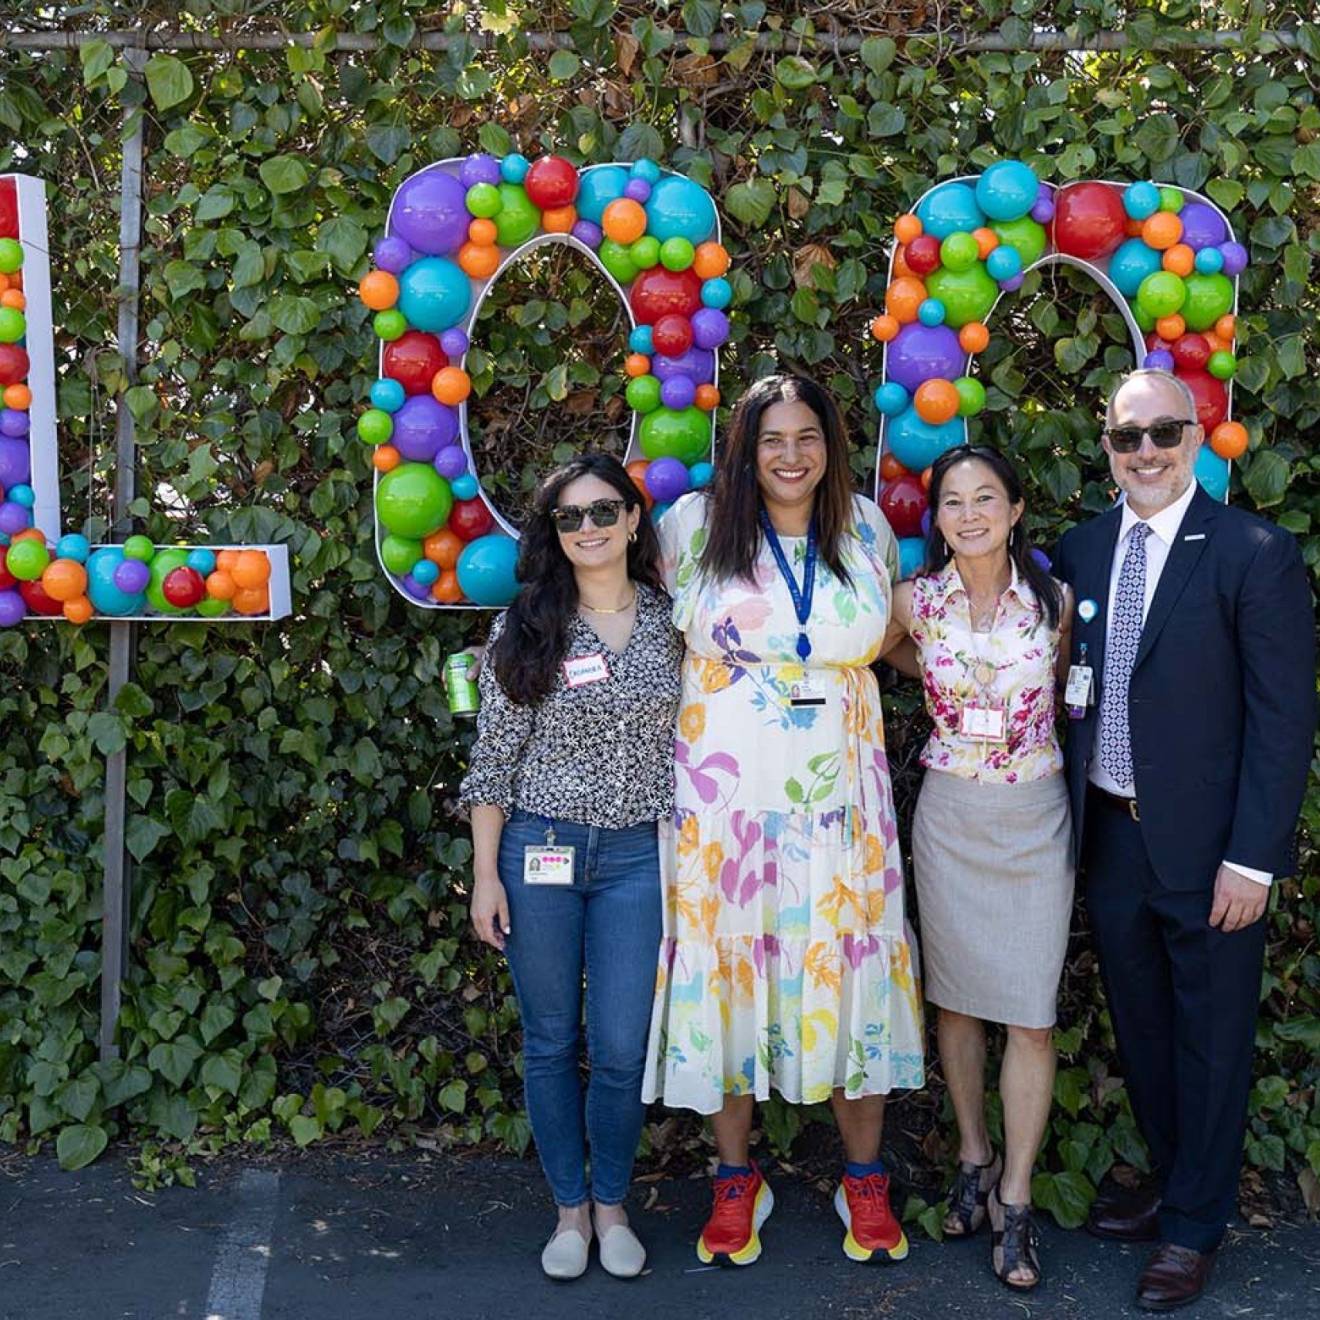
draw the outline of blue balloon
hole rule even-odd
[[[682,237],[697,245],[711,237],[716,227],[716,214],[713,200],[703,187],[680,175],[668,174],[654,184],[645,206],[648,219],[647,233],[662,243],[672,237]]]
[[[501,176],[504,181],[513,184],[521,184],[530,169],[530,162],[524,154],[514,152],[502,158],[500,166]]]
[[[216,570],[217,560],[215,553],[207,548],[197,548],[190,552],[187,559],[187,566],[192,568],[204,577],[208,576]]]
[[[427,332],[438,333],[456,326],[467,313],[471,300],[471,281],[458,265],[447,258],[432,256],[414,261],[401,275],[398,306],[412,327]]]
[[[1139,238],[1132,238],[1125,241],[1109,259],[1108,276],[1125,297],[1134,298],[1144,278],[1162,269],[1162,255]]]
[[[1124,190],[1123,203],[1126,214],[1132,219],[1143,220],[1155,213],[1159,209],[1161,200],[1160,190],[1153,182],[1143,181],[1131,184]]]
[[[1195,460],[1194,473],[1206,493],[1216,500],[1222,502],[1227,498],[1230,472],[1229,463],[1213,451],[1208,444],[1203,444]]]
[[[922,324],[932,327],[943,324],[946,317],[946,308],[943,302],[935,298],[928,298],[922,301],[918,310],[918,318]]]
[[[922,224],[924,232],[942,240],[955,232],[970,232],[985,225],[986,217],[978,205],[976,195],[970,187],[963,183],[951,182],[937,187],[923,197],[916,207],[916,213]]]
[[[902,384],[891,380],[877,387],[874,396],[875,405],[880,413],[886,416],[894,417],[903,412],[910,405],[910,394]]]
[[[639,325],[632,330],[629,337],[629,348],[632,352],[644,354],[650,356],[654,351],[652,326],[648,325]]]
[[[899,562],[898,577],[902,580],[915,576],[923,566],[925,555],[925,540],[921,537],[905,537],[898,539]]]
[[[921,472],[945,451],[965,441],[966,429],[964,420],[959,416],[939,424],[929,423],[920,418],[913,406],[886,422],[884,434],[885,446],[903,466],[912,472]]]
[[[433,561],[424,558],[417,561],[409,571],[415,581],[424,586],[429,586],[438,580],[440,572],[439,566]]]
[[[641,180],[653,186],[658,182],[661,176],[661,169],[656,162],[648,158],[642,158],[633,163],[630,172],[632,178]]]
[[[704,461],[692,465],[689,471],[691,485],[694,490],[703,488],[708,486],[713,482],[715,473],[713,464]]]
[[[1036,173],[1021,161],[1000,161],[988,167],[978,180],[975,189],[975,201],[986,216],[995,221],[1009,222],[1027,215],[1037,200],[1039,185]]]
[[[466,597],[475,604],[490,607],[503,607],[509,605],[518,593],[519,587],[515,572],[518,555],[518,544],[513,538],[499,534],[490,534],[478,538],[467,544],[458,558],[456,569],[459,585]]]
[[[657,523],[672,507],[672,500],[671,502],[655,503],[650,510],[650,515],[653,523]]]
[[[29,484],[23,483],[12,486],[5,494],[6,499],[29,510],[34,507],[36,497],[33,489]]]
[[[56,558],[70,559],[85,564],[90,553],[90,544],[87,538],[81,534],[71,533],[61,537],[55,546],[55,554]]]
[[[731,285],[728,280],[723,277],[715,277],[704,281],[701,291],[701,299],[704,306],[717,309],[723,309],[728,307],[732,300],[733,293]]]
[[[986,268],[991,277],[997,281],[1011,280],[1022,271],[1022,258],[1017,249],[1006,244],[1001,244],[988,254],[986,261]]]
[[[476,476],[470,473],[465,473],[453,479],[451,483],[451,489],[455,498],[461,500],[468,500],[474,498],[478,494],[479,486]]]
[[[403,385],[393,378],[385,377],[375,381],[370,388],[369,396],[372,406],[388,413],[393,413],[403,405],[406,395]]]
[[[1224,266],[1224,258],[1222,252],[1216,247],[1205,247],[1195,254],[1195,269],[1201,274],[1213,274],[1220,273]]]
[[[114,584],[114,571],[125,559],[122,549],[118,547],[102,547],[91,554],[86,564],[88,579],[87,594],[97,613],[119,617],[140,613],[144,610],[146,602],[145,593],[128,593],[121,590]]]
[[[630,176],[624,168],[610,165],[590,168],[581,173],[579,191],[574,203],[579,218],[600,225],[605,207],[611,202],[623,196]]]

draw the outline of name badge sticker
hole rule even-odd
[[[1094,672],[1088,664],[1073,664],[1069,670],[1066,683],[1064,700],[1069,717],[1073,719],[1084,718],[1087,707],[1094,703]]]
[[[531,845],[524,848],[524,883],[528,885],[558,885],[571,886],[573,882],[574,848],[570,846]]]
[[[969,703],[962,708],[960,727],[960,734],[965,738],[988,742],[1003,742],[1006,736],[1005,709]]]
[[[826,705],[826,697],[824,686],[819,679],[812,677],[809,672],[804,672],[802,677],[789,683],[789,703],[792,708],[801,708],[822,707]]]
[[[604,655],[599,653],[565,659],[562,666],[567,687],[574,688],[607,680],[610,674]]]

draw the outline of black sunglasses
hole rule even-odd
[[[1170,419],[1156,422],[1146,426],[1122,426],[1108,428],[1105,433],[1113,451],[1117,453],[1134,453],[1140,448],[1144,436],[1148,434],[1156,447],[1170,449],[1178,446],[1182,440],[1184,427],[1194,425],[1193,421],[1182,419]]]
[[[589,516],[594,526],[598,528],[615,526],[626,503],[624,499],[598,499],[584,507],[570,505],[558,507],[550,512],[557,531],[561,533],[570,533],[578,530],[583,524],[585,517]]]

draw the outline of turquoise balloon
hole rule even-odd
[[[647,233],[663,243],[672,238],[685,238],[695,246],[711,237],[716,229],[716,215],[714,203],[708,192],[695,182],[678,174],[668,174],[653,184],[649,198],[644,205],[648,218]]]
[[[918,309],[918,318],[923,325],[933,327],[944,324],[946,316],[946,310],[943,304],[938,299],[928,298],[923,300]]]
[[[187,566],[195,570],[205,578],[215,571],[217,566],[216,553],[206,548],[197,548],[188,553]]]
[[[727,308],[732,301],[733,293],[730,282],[723,277],[714,277],[703,282],[701,293],[701,299],[704,306],[719,309]]]
[[[443,526],[452,508],[453,498],[449,483],[428,463],[405,462],[382,477],[377,488],[375,501],[377,518],[386,531],[414,540],[420,540]]]
[[[707,461],[704,461],[691,465],[689,476],[693,490],[705,488],[713,482],[715,474],[714,465]]]
[[[415,580],[422,585],[429,586],[435,583],[438,579],[440,572],[439,566],[434,562],[428,559],[423,558],[416,561],[411,567],[409,571]]]
[[[916,207],[916,213],[923,225],[923,232],[942,240],[953,233],[961,231],[970,232],[985,225],[987,219],[978,204],[974,191],[966,183],[950,182],[937,187],[923,197]]]
[[[574,204],[579,218],[600,225],[605,207],[612,201],[622,197],[629,180],[629,173],[624,168],[610,165],[590,168],[581,174],[578,194]]]
[[[877,387],[874,396],[874,401],[878,411],[885,416],[894,417],[900,414],[909,407],[911,400],[909,392],[901,383],[891,380]]]
[[[461,500],[469,500],[476,497],[480,488],[476,476],[468,471],[452,479],[451,490],[454,497]]]
[[[1129,238],[1115,251],[1109,260],[1108,275],[1120,292],[1128,299],[1135,297],[1143,280],[1162,269],[1162,254],[1139,238]]]
[[[1016,220],[993,223],[990,227],[1002,244],[1014,248],[1020,257],[1023,269],[1028,268],[1044,254],[1047,243],[1045,228],[1027,215]]]
[[[516,184],[521,184],[525,178],[530,168],[530,162],[525,155],[515,152],[505,156],[501,161],[500,166],[501,176],[504,181]]]
[[[383,376],[372,384],[369,394],[371,404],[375,408],[391,414],[397,411],[405,402],[406,394],[403,386],[398,380]]]
[[[103,547],[92,552],[86,564],[88,579],[87,594],[97,613],[117,617],[142,613],[147,600],[144,593],[125,593],[114,584],[114,571],[126,559],[120,547]]]
[[[965,424],[959,417],[940,424],[929,423],[920,418],[913,406],[886,422],[884,434],[885,446],[903,466],[912,472],[921,472],[946,450],[964,442],[966,434]]]
[[[1186,298],[1181,311],[1189,331],[1200,332],[1210,329],[1219,318],[1231,310],[1233,302],[1233,282],[1223,273],[1206,274],[1195,272],[1185,278]]]
[[[390,534],[383,538],[379,547],[379,553],[382,564],[390,572],[403,577],[423,555],[421,540]]]
[[[924,565],[925,551],[925,543],[923,537],[905,537],[898,540],[899,561],[898,576],[900,580],[914,577]]]
[[[972,321],[983,321],[993,306],[999,294],[998,286],[980,261],[965,270],[955,271],[940,269],[933,272],[926,278],[926,286],[929,296],[939,300],[945,307],[945,324],[956,329]]]
[[[1230,471],[1228,462],[1213,451],[1208,444],[1202,444],[1194,465],[1194,474],[1208,495],[1221,502],[1227,499]]]
[[[986,259],[986,271],[996,281],[1009,281],[1021,273],[1022,266],[1021,258],[1015,247],[1006,244],[1002,244],[989,253]]]
[[[689,467],[707,457],[711,441],[711,420],[709,414],[693,406],[678,411],[661,406],[643,417],[640,428],[640,443],[643,455],[649,459],[673,456]]]
[[[431,256],[419,259],[407,267],[401,275],[398,306],[412,327],[425,332],[438,333],[456,326],[467,313],[471,300],[471,281],[457,264],[447,258]]]
[[[56,545],[55,557],[62,559],[71,559],[81,564],[85,564],[90,553],[90,543],[86,537],[78,533],[70,533],[61,537]]]
[[[156,613],[164,615],[181,615],[185,613],[184,609],[170,603],[163,594],[163,584],[166,577],[176,569],[187,565],[188,552],[181,549],[171,549],[159,552],[154,556],[150,564],[150,577],[145,592],[148,603]]]
[[[1037,199],[1039,182],[1033,170],[1021,161],[1000,161],[988,167],[978,180],[975,189],[975,201],[990,220],[1012,221],[1027,215]]]
[[[1160,208],[1160,189],[1153,183],[1146,180],[1129,185],[1124,191],[1123,203],[1126,214],[1131,218],[1137,220],[1144,220]]]
[[[1224,264],[1224,256],[1217,247],[1205,247],[1197,252],[1195,258],[1195,270],[1204,274],[1214,274],[1222,271]]]
[[[519,590],[516,574],[518,543],[510,536],[491,534],[476,539],[467,544],[458,558],[456,570],[459,585],[467,599],[478,605],[490,607],[503,607],[512,603]]]
[[[630,171],[631,178],[642,180],[652,185],[658,182],[661,176],[660,166],[654,161],[648,158],[642,158],[632,163]]]

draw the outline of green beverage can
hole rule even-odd
[[[476,658],[467,651],[452,654],[446,661],[443,672],[449,711],[453,716],[465,718],[476,717],[479,705],[479,694],[477,681],[469,676],[469,669]]]

